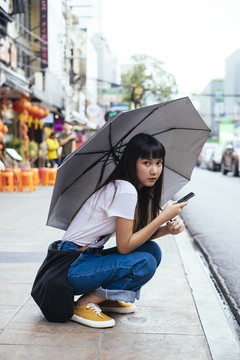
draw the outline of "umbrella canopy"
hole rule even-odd
[[[166,150],[163,191],[163,200],[160,206],[170,199],[188,182],[200,152],[210,132],[208,128],[191,103],[190,99],[186,97],[121,113],[109,121],[100,129],[83,145],[69,156],[67,160],[58,168],[57,175],[48,216],[47,225],[66,230],[71,222],[72,217],[86,199],[90,195],[102,184],[113,170],[125,146],[132,137],[139,133],[147,133],[158,139],[164,146]]]

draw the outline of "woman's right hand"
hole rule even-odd
[[[184,206],[185,206],[189,203],[187,201],[182,203],[178,203],[175,201],[169,201],[164,207],[164,208],[161,214],[166,218],[166,222],[171,220],[180,214],[180,213]]]

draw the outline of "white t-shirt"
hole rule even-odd
[[[115,187],[113,183],[109,183],[108,185],[91,196],[82,207],[77,214],[69,226],[63,238],[64,241],[71,241],[81,246],[89,245],[103,235],[108,235],[104,239],[93,245],[90,247],[101,247],[110,237],[116,230],[116,217],[119,217],[132,220],[134,219],[135,208],[137,203],[137,192],[134,186],[127,181],[121,180],[116,180],[115,183],[117,188],[114,198]]]

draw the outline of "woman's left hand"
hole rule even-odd
[[[173,220],[175,221],[169,221],[166,225],[168,232],[173,235],[176,235],[184,231],[184,227],[185,228],[183,220],[178,217]]]

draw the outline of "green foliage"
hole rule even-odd
[[[4,148],[12,148],[16,150],[18,154],[24,158],[23,141],[23,139],[20,139],[16,137],[12,137],[11,140],[4,142]],[[38,144],[34,141],[30,141],[28,145],[28,155],[30,158],[34,158],[37,157],[38,153]]]
[[[4,148],[11,148],[15,149],[20,156],[24,157],[23,142],[23,140],[16,137],[12,137],[9,141],[4,142]]]
[[[30,141],[28,145],[28,153],[30,158],[36,158],[38,154],[38,144],[34,141]]]
[[[148,55],[141,54],[132,56],[133,64],[130,70],[122,74],[121,78],[123,87],[124,96],[123,101],[128,102],[130,106],[132,102],[135,108],[147,105],[150,102],[161,102],[169,100],[173,95],[177,94],[177,87],[175,77],[171,74],[165,71],[162,67],[162,62]]]

